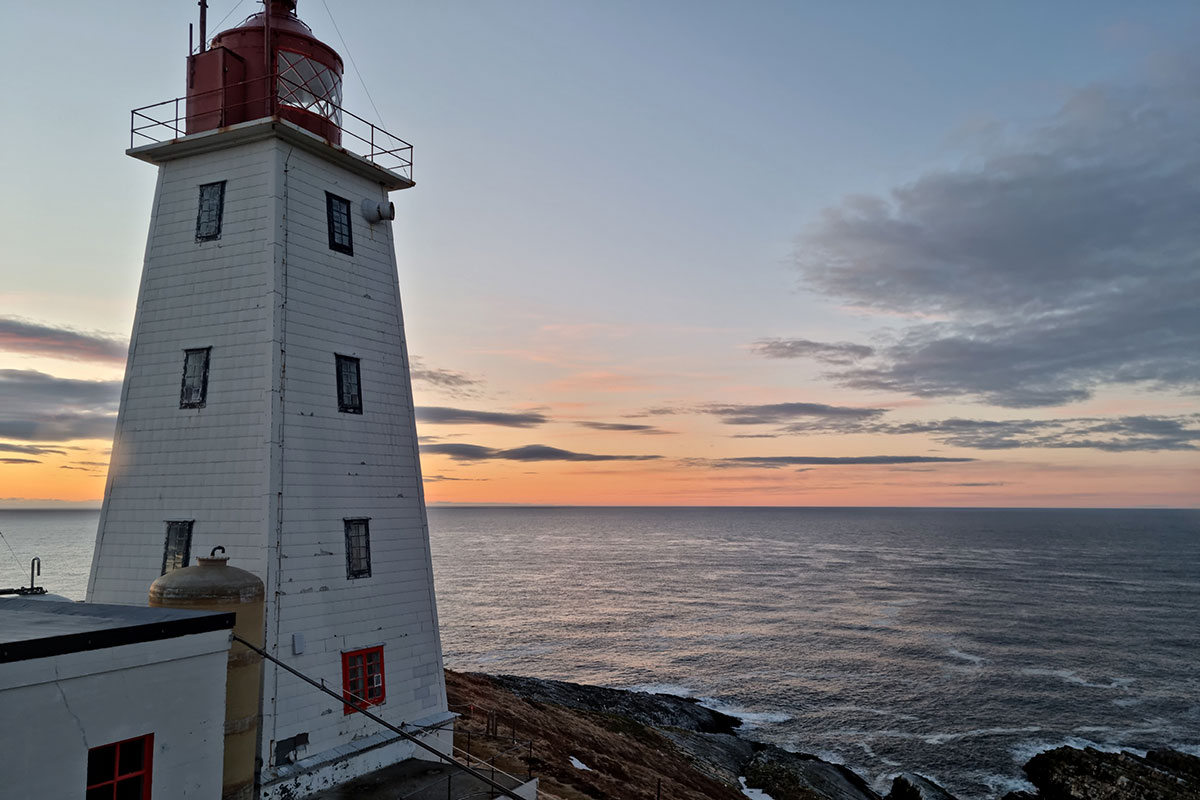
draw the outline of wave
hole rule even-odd
[[[967,731],[918,736],[927,744],[938,745],[966,739],[990,736],[1010,736],[1025,733],[1036,733],[1043,729],[1039,726],[1028,726],[1020,728],[1007,728],[1001,727],[972,729]]]
[[[790,721],[795,717],[784,712],[755,712],[734,704],[730,704],[715,698],[707,697],[697,698],[703,707],[740,719],[746,729],[756,728],[766,724],[778,724]]]
[[[984,657],[964,652],[952,647],[948,649],[948,654],[955,658],[966,661],[976,666],[986,663],[988,659]]]
[[[1104,752],[1115,753],[1125,751],[1143,757],[1147,751],[1123,746],[1110,742],[1097,742],[1082,737],[1068,736],[1058,740],[1029,740],[1016,744],[1010,751],[1015,762],[1023,765],[1039,753],[1066,746],[1078,749],[1084,749],[1088,747]]]
[[[1089,688],[1104,689],[1123,689],[1135,682],[1135,678],[1111,678],[1108,683],[1098,683],[1087,679],[1077,674],[1076,670],[1068,669],[1036,668],[1025,668],[1020,671],[1023,675],[1038,677],[1053,677],[1065,682]]]
[[[664,683],[649,683],[623,687],[612,687],[625,689],[626,691],[641,692],[652,694],[663,694],[686,698],[690,698],[695,695],[695,691],[691,688],[680,684]]]

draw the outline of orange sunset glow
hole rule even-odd
[[[1197,109],[1187,49],[1131,34],[1123,19],[1062,28],[1054,52],[969,58],[920,26],[897,68],[890,29],[839,18],[821,35],[795,9],[683,21],[646,10],[534,11],[415,9],[405,28],[445,34],[397,49],[364,14],[336,33],[316,14],[314,35],[355,44],[362,74],[404,79],[345,82],[347,108],[374,109],[392,131],[415,143],[414,187],[389,195],[426,496],[434,504],[897,506],[1195,506],[1200,503],[1199,243],[1192,219],[1171,210],[1191,207]],[[180,60],[159,32],[186,27],[190,6],[81,8],[64,21],[32,8],[88,64],[105,55],[104,71],[72,72],[73,115],[87,127],[47,126],[35,138],[10,132],[9,204],[0,303],[0,505],[100,505],[103,494],[156,180],[156,167],[126,157],[129,110],[182,92],[179,70],[144,68]],[[66,79],[49,68],[26,75],[19,89],[28,101],[60,94]],[[1026,29],[998,18],[990,24],[1022,41]],[[66,186],[80,214],[60,219]]]

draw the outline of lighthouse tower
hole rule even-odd
[[[131,156],[158,166],[158,178],[112,456],[88,588],[88,601],[145,605],[150,583],[222,545],[233,564],[256,573],[266,584],[265,645],[268,654],[447,751],[450,739],[429,545],[388,193],[412,187],[411,146],[341,109],[342,60],[296,17],[294,0],[268,0],[263,10],[207,42],[201,17],[201,46],[187,58],[187,97],[133,111]],[[257,797],[297,797],[423,752],[269,662],[264,664]]]

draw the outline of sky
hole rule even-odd
[[[413,143],[415,188],[395,193],[397,253],[429,503],[645,505],[1197,507],[1200,503],[1200,65],[1194,53],[1200,10],[1194,2],[914,3],[720,2],[400,2],[299,0],[298,15],[343,56],[345,107]],[[193,2],[66,3],[5,5],[0,45],[8,95],[0,152],[0,279],[0,507],[100,504],[155,182],[155,168],[127,157],[130,109],[181,96]],[[258,3],[212,0],[210,34],[237,23]]]

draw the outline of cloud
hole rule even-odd
[[[588,421],[581,421],[576,423],[579,426],[596,430],[616,432],[631,432],[649,435],[661,435],[674,433],[650,425],[646,425],[627,423],[615,423]]]
[[[728,468],[743,467],[772,469],[789,466],[887,465],[921,463],[957,463],[978,461],[974,458],[918,456],[853,456],[837,457],[815,456],[753,456],[716,459],[690,459],[683,462],[691,466],[708,466],[720,468]]]
[[[753,351],[768,358],[777,359],[789,359],[808,358],[832,365],[848,365],[875,354],[873,347],[845,342],[831,343],[822,343],[805,339],[789,339],[773,338],[757,340],[752,346]]]
[[[0,350],[25,354],[64,359],[124,365],[128,350],[127,341],[111,335],[97,332],[82,332],[69,328],[39,324],[16,317],[0,317]]]
[[[435,424],[479,424],[521,428],[535,427],[551,420],[543,414],[535,412],[513,413],[481,411],[444,407],[416,407],[415,412],[417,420]]]
[[[975,449],[992,450],[1026,448],[1072,449],[1079,448],[1116,452],[1180,450],[1200,450],[1200,414],[1173,417],[1151,416],[1129,416],[1110,418],[1074,418],[1050,420],[984,420],[955,418],[944,420],[913,422],[877,426],[872,432],[896,435],[911,434],[926,434],[944,444]]]
[[[1200,166],[1200,93],[1194,89],[1197,69],[1191,66],[1156,84],[1125,88],[1095,86],[1078,92],[1041,128],[962,167],[932,172],[883,196],[847,197],[802,235],[795,259],[805,281],[814,290],[864,309],[925,317],[898,330],[864,362],[831,373],[840,383],[853,388],[909,393],[920,397],[964,397],[1006,407],[1054,406],[1086,399],[1101,385],[1131,385],[1194,393],[1200,384],[1200,223],[1196,189]],[[855,355],[838,344],[799,344],[811,357]],[[774,358],[787,353],[786,339],[759,351]]]
[[[63,441],[75,439],[111,439],[114,431],[116,413],[119,401],[120,381],[94,381],[58,378],[38,371],[6,369],[0,371],[0,437],[28,441]]]
[[[858,421],[876,418],[884,414],[887,409],[837,406],[815,403],[791,402],[785,403],[758,405],[712,404],[701,406],[699,410],[717,417],[726,424],[743,425],[775,424],[800,420],[807,422],[818,421],[824,424],[831,420],[843,420]]]
[[[4,458],[0,458],[0,464],[32,464],[43,463],[39,460],[22,458],[10,458],[6,457]]]
[[[33,455],[45,455],[49,454],[60,455],[66,455],[67,450],[36,445],[21,445],[6,443],[0,443],[0,452],[12,452]]]
[[[504,460],[524,462],[555,461],[590,462],[615,461],[639,461],[661,459],[659,455],[602,455],[574,452],[539,444],[535,444],[509,449],[499,449],[470,444],[451,444],[424,445],[420,450],[424,453],[445,455],[458,461]]]
[[[413,381],[423,383],[448,395],[460,397],[474,397],[480,394],[484,383],[482,379],[473,377],[466,373],[458,371],[427,366],[422,358],[414,355],[410,357],[410,373]]]

